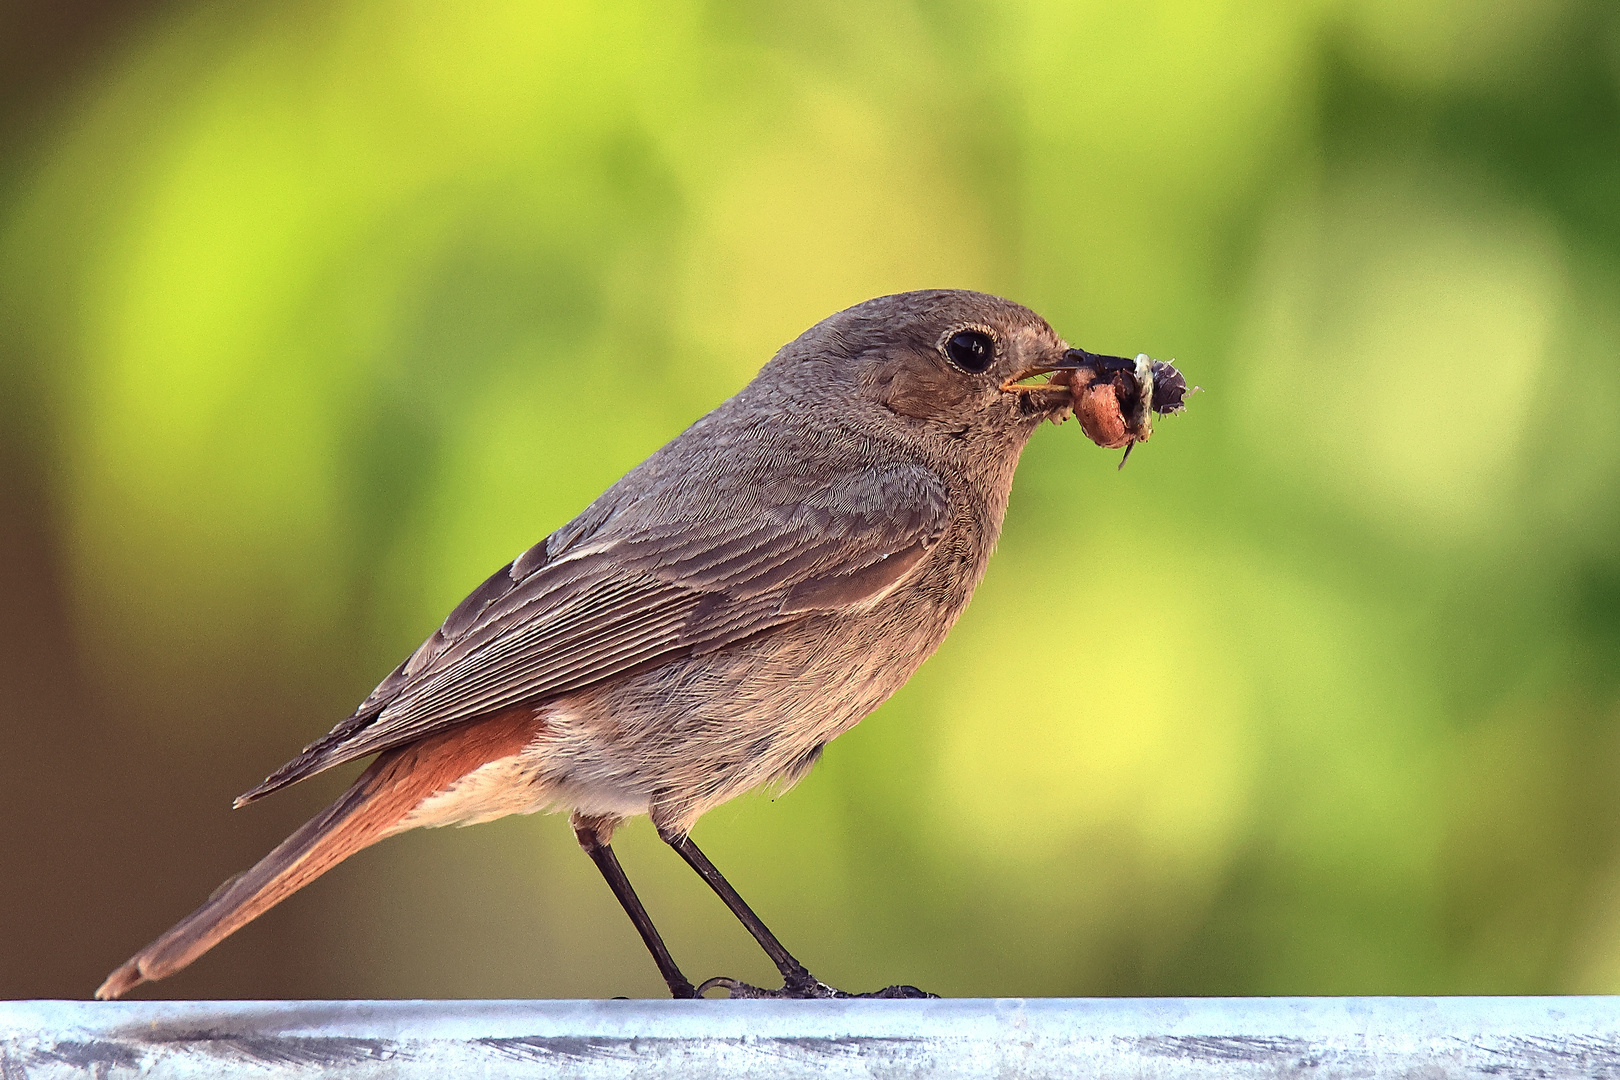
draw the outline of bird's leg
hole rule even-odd
[[[908,985],[891,986],[879,991],[861,994],[851,994],[831,987],[821,982],[793,957],[713,864],[692,841],[689,836],[660,828],[659,834],[707,883],[751,934],[781,972],[785,982],[780,990],[769,990],[726,977],[710,978],[698,988],[699,997],[710,987],[724,987],[732,998],[925,998],[937,996]]]
[[[576,814],[571,821],[581,847],[596,865],[634,925],[652,956],[673,997],[689,999],[700,996],[695,987],[681,972],[636,894],[608,842],[614,822],[607,819],[582,817]]]
[[[784,990],[808,990],[821,985],[798,960],[794,958],[718,870],[687,836],[661,833],[662,838],[698,873],[749,931],[784,976]],[[808,993],[803,996],[833,996]]]

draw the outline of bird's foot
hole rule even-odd
[[[892,985],[881,990],[863,993],[851,993],[831,987],[810,976],[805,978],[788,980],[783,987],[774,990],[760,987],[727,977],[715,977],[707,980],[697,988],[697,994],[701,999],[710,988],[725,988],[731,999],[931,999],[939,996],[909,985]]]

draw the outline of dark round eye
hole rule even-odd
[[[955,334],[946,342],[944,349],[947,356],[954,365],[966,372],[975,374],[985,372],[994,361],[994,342],[988,335],[979,331],[965,330]]]

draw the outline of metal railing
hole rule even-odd
[[[983,999],[916,1001],[450,1001],[0,1002],[0,1079],[83,1077],[331,1076],[348,1078],[593,1077],[851,1077],[1142,1078],[1483,1078],[1507,1080],[1620,1077],[1620,997],[1529,998]]]

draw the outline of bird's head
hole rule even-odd
[[[1151,413],[1179,412],[1188,389],[1175,367],[1141,356],[1135,359],[1099,355],[1069,346],[1040,315],[1020,305],[988,294],[961,290],[929,290],[880,297],[848,308],[822,321],[784,349],[767,369],[766,383],[789,390],[791,401],[800,408],[822,405],[909,432],[908,440],[962,448],[970,456],[1000,447],[1016,454],[1042,420],[1060,422],[1079,410],[1085,433],[1101,446],[1126,447],[1151,435]],[[816,412],[822,423],[834,420],[834,412]]]
[[[973,435],[1006,436],[1023,440],[1043,419],[1062,420],[1070,414],[1075,400],[1069,387],[1038,381],[1048,374],[1074,366],[1067,343],[1040,316],[1025,307],[997,297],[969,291],[935,290],[877,298],[834,316],[840,354],[848,360],[860,397],[907,421],[960,437]]]

